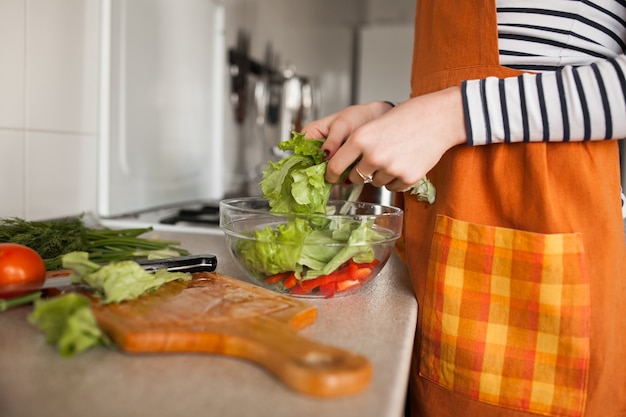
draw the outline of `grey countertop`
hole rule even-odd
[[[0,313],[0,417],[68,417],[201,416],[242,417],[321,416],[398,417],[402,415],[417,315],[417,307],[406,268],[399,259],[393,257],[378,277],[368,284],[361,293],[332,299],[308,300],[318,308],[318,317],[315,323],[299,332],[301,336],[360,354],[369,359],[373,367],[373,380],[363,392],[347,397],[320,399],[292,391],[261,367],[245,360],[218,355],[188,354],[127,354],[113,349],[99,348],[90,350],[70,359],[64,359],[51,346],[46,345],[43,334],[25,321],[33,307],[27,306]],[[221,232],[216,230],[204,233],[190,233],[157,232],[161,238],[181,241],[183,247],[196,254],[212,253],[218,256],[218,271],[236,277],[243,275],[231,258]]]

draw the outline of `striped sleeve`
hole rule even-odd
[[[559,142],[626,138],[626,55],[613,58],[597,61],[591,64],[577,67],[567,66],[554,72],[528,73],[515,77],[500,79],[493,77],[463,82],[462,88],[468,145],[514,142]]]

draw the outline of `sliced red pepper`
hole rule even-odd
[[[348,272],[349,270],[350,277],[354,279],[354,277],[356,274],[359,267],[353,260],[350,260],[348,266]]]
[[[373,267],[371,267],[371,263],[358,264],[351,261],[348,268],[350,275],[350,280],[364,280],[368,278],[371,274],[373,270]]]
[[[264,279],[264,284],[274,284],[278,283],[282,281],[292,273],[292,272],[288,271],[286,272],[282,272],[272,275],[269,276]]]
[[[318,277],[311,279],[302,281],[296,286],[292,288],[291,293],[296,294],[306,294],[323,285],[330,283],[334,283],[338,281],[338,280],[349,279],[349,274],[345,271],[339,270],[327,275],[322,275]]]
[[[292,272],[284,279],[283,284],[283,285],[286,289],[290,289],[294,287],[297,283],[297,279],[294,272]]]
[[[336,283],[336,290],[339,292],[347,290],[356,286],[361,285],[361,280],[355,279],[353,280],[346,280]]]
[[[352,275],[351,273],[351,278],[357,280],[362,281],[366,279],[371,275],[372,271],[372,269],[368,267],[364,268],[358,268]]]
[[[312,291],[318,287],[322,285],[330,283],[335,281],[335,280],[332,274],[327,275],[323,275],[312,279],[302,281],[297,285],[291,289],[291,294],[306,294]]]
[[[336,285],[338,285],[334,282],[330,282],[325,284],[324,284],[319,287],[319,292],[327,298],[330,298],[334,296],[336,289]]]

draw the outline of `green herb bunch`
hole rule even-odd
[[[61,257],[65,254],[78,251],[88,252],[90,261],[100,264],[122,260],[145,257],[150,258],[164,258],[184,255],[188,255],[188,251],[177,247],[179,242],[143,238],[139,236],[152,230],[152,227],[116,230],[87,228],[80,217],[46,221],[27,221],[16,217],[0,219],[0,243],[8,242],[21,244],[29,247],[38,252],[43,259],[48,270],[58,269],[62,267]]]

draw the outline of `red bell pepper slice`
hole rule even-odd
[[[320,294],[323,294],[326,298],[330,298],[334,296],[336,291],[336,285],[338,285],[334,282],[329,282],[329,283],[321,285],[319,289]]]
[[[290,289],[294,287],[297,283],[297,279],[294,272],[292,272],[284,279],[283,284],[283,285],[286,289]]]
[[[288,271],[286,272],[282,272],[266,277],[263,282],[267,285],[274,284],[278,283],[282,281],[291,274],[294,272]]]
[[[354,280],[346,280],[336,283],[336,290],[339,292],[345,291],[356,286],[358,286],[362,284],[361,280],[356,279]]]

